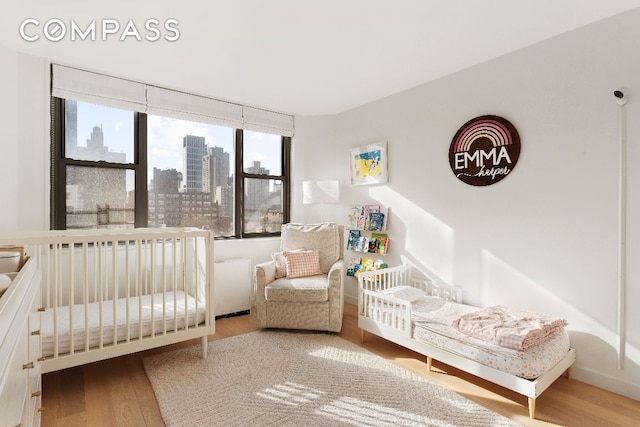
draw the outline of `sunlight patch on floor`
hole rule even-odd
[[[273,401],[290,406],[297,406],[309,403],[320,398],[326,394],[326,392],[307,387],[302,385],[291,382],[285,382],[287,383],[277,385],[267,388],[260,392],[256,393],[256,395],[265,399]]]
[[[396,425],[409,425],[413,424],[422,425],[425,421],[423,416],[384,406],[379,404],[363,401],[358,399],[345,396],[326,405],[316,411],[317,414],[325,416],[340,422],[355,425],[365,425],[369,426],[374,425],[378,426],[383,425],[395,426]]]

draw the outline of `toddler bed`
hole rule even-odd
[[[0,244],[22,245],[29,256],[34,257],[41,275],[40,341],[41,349],[41,369],[43,373],[195,338],[201,338],[203,357],[206,357],[207,336],[215,332],[215,319],[213,311],[213,237],[212,232],[194,229],[162,228],[157,229],[99,230],[82,230],[54,231],[0,238]]]
[[[561,375],[568,370],[575,360],[575,350],[570,347],[568,333],[557,318],[548,323],[550,337],[528,334],[526,339],[515,339],[512,335],[507,343],[503,337],[499,343],[487,341],[487,337],[475,337],[474,333],[488,328],[477,328],[477,322],[502,318],[506,315],[531,317],[532,313],[524,312],[506,307],[497,307],[482,309],[461,303],[461,289],[426,279],[412,278],[410,265],[362,273],[358,276],[359,290],[358,324],[362,332],[362,339],[367,331],[413,350],[426,356],[429,370],[433,359],[437,360],[527,396],[530,417],[535,418],[535,399]],[[529,341],[532,336],[541,339]]]

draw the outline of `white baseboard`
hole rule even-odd
[[[357,306],[358,304],[358,300],[357,296],[346,295],[345,293],[344,297],[344,301],[347,303]]]
[[[640,385],[632,383],[597,372],[587,369],[573,366],[571,369],[571,377],[577,380],[636,400],[640,400]]]

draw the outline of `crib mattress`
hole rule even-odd
[[[85,307],[81,304],[74,305],[70,311],[69,307],[48,308],[42,313],[41,326],[42,356],[47,357],[54,355],[55,340],[54,329],[54,310],[57,321],[57,354],[69,354],[71,347],[71,337],[73,337],[73,347],[75,352],[114,344],[114,334],[119,342],[151,336],[160,334],[176,330],[184,329],[186,325],[194,326],[205,321],[206,305],[201,301],[196,305],[196,299],[181,291],[128,298],[129,325],[127,328],[127,298],[115,299],[116,321],[114,325],[114,300],[90,303],[87,306],[87,317],[85,325]],[[102,313],[102,326],[99,320]],[[163,297],[165,302],[163,311]],[[88,343],[84,340],[88,336]],[[102,339],[99,335],[102,330]]]
[[[412,303],[412,337],[418,341],[430,344],[447,350],[462,357],[516,376],[527,379],[535,379],[553,367],[566,355],[570,348],[569,336],[566,329],[549,340],[525,351],[520,351],[506,348],[467,336],[451,325],[454,320],[464,314],[479,310],[479,308],[449,301],[436,297],[427,297]]]

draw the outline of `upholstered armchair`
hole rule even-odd
[[[256,321],[257,327],[332,331],[339,332],[342,327],[344,297],[343,293],[344,279],[343,254],[343,227],[333,223],[319,224],[282,224],[280,252],[273,253],[271,261],[255,265],[255,301]]]

